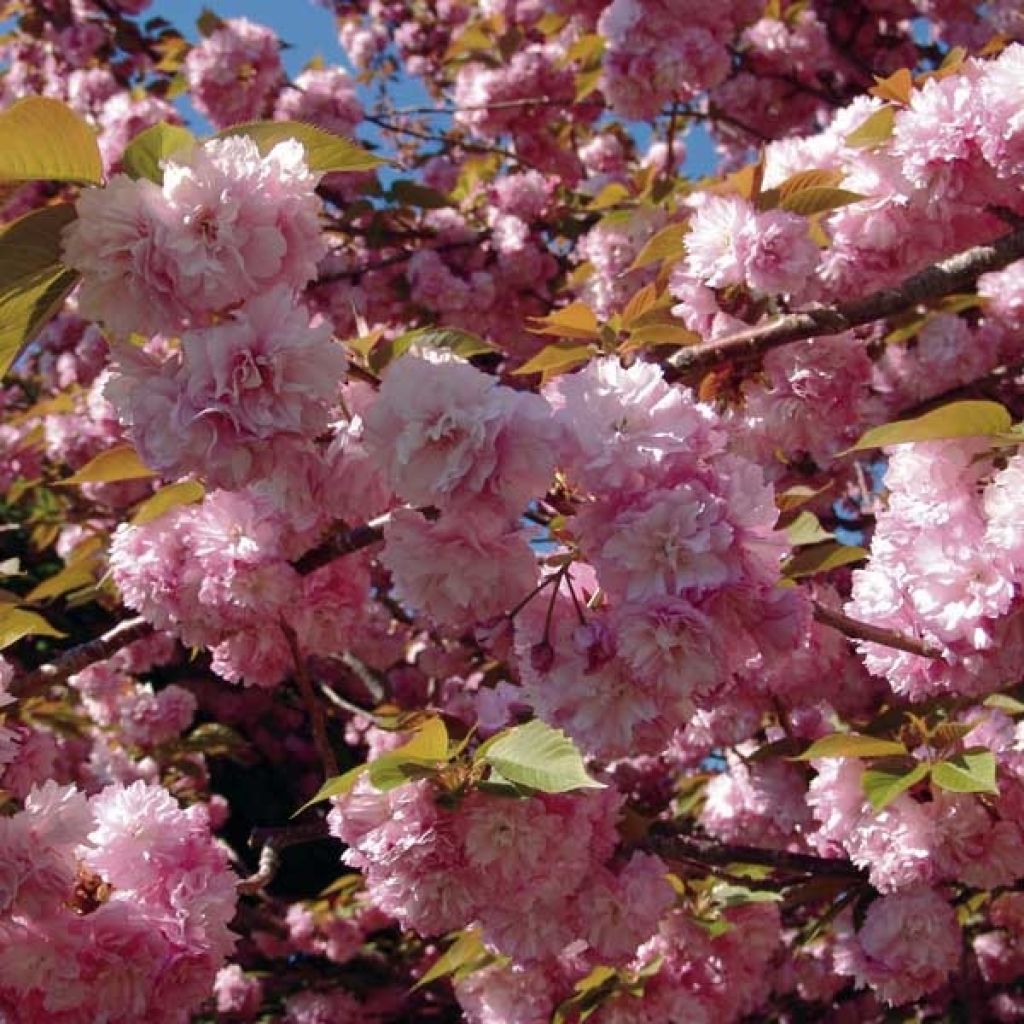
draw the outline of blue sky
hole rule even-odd
[[[287,71],[294,77],[312,57],[319,55],[329,64],[338,64],[351,70],[338,39],[333,14],[326,8],[310,0],[205,0],[156,0],[144,16],[162,16],[172,23],[191,40],[197,39],[196,20],[206,6],[223,18],[245,17],[273,28],[281,40],[291,45],[282,55]],[[706,133],[699,127],[687,139],[689,152],[685,170],[691,176],[698,177],[711,171],[716,161],[712,145]],[[411,80],[391,89],[397,105],[428,105],[429,101],[419,84]],[[376,130],[360,132],[364,138],[374,138]],[[197,127],[201,132],[209,126],[198,123]]]
[[[283,59],[289,74],[296,75],[313,55],[320,54],[328,63],[348,66],[338,41],[333,14],[326,8],[307,0],[205,0],[156,0],[143,16],[161,16],[171,22],[188,38],[194,41],[197,37],[195,21],[205,7],[224,18],[245,17],[273,28],[281,39],[293,48],[283,52]]]

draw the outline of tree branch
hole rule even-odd
[[[391,517],[389,512],[366,523],[329,535],[325,541],[302,556],[294,564],[295,569],[302,575],[307,575],[328,564],[337,558],[369,547],[383,540],[383,529]]]
[[[44,664],[29,672],[13,679],[10,689],[13,696],[25,698],[51,685],[63,682],[68,678],[96,662],[105,660],[130,644],[154,632],[154,628],[140,616],[123,621],[98,637],[72,648],[58,656],[54,662]]]
[[[321,819],[314,822],[275,828],[254,828],[250,836],[250,846],[261,846],[257,871],[245,879],[241,879],[235,884],[239,894],[252,895],[264,890],[272,881],[280,867],[281,852],[291,846],[318,841],[329,836],[325,820]]]
[[[814,619],[820,623],[836,630],[853,639],[874,643],[930,659],[938,659],[942,657],[942,651],[928,642],[893,631],[856,620],[816,602],[814,606]]]
[[[311,679],[294,630],[282,618],[280,625],[289,646],[295,666],[295,679],[308,714],[315,745],[326,777],[330,778],[339,774],[339,768],[328,734],[325,714],[314,690]]]
[[[665,377],[670,380],[700,374],[722,362],[730,360],[756,360],[772,349],[797,341],[815,337],[833,335],[904,312],[927,300],[972,289],[982,274],[998,270],[1024,257],[1024,229],[1018,228],[990,244],[974,247],[926,268],[893,287],[881,289],[862,298],[845,303],[786,314],[774,320],[701,345],[679,350],[669,358]]]
[[[667,860],[678,860],[718,866],[740,863],[764,866],[782,871],[803,874],[845,877],[867,882],[867,874],[845,859],[820,857],[813,855],[726,843],[690,836],[682,836],[669,831],[667,827],[656,825],[643,844],[645,848]]]

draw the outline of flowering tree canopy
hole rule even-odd
[[[591,1024],[1024,1020],[1024,430],[1024,15],[1017,0],[332,0],[348,70],[316,60],[290,79],[270,28],[210,11],[184,28],[147,13],[148,0],[6,0],[0,86],[0,1020],[5,1024],[181,1024],[185,1022]],[[694,146],[715,149],[714,174],[688,175]],[[395,102],[415,81],[421,106]]]

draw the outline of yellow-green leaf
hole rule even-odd
[[[758,208],[764,210],[772,209],[780,205],[782,201],[811,188],[831,188],[839,185],[845,176],[844,171],[832,169],[810,169],[795,173],[777,186],[763,191],[757,198]]]
[[[817,515],[804,509],[785,529],[789,543],[793,547],[811,545],[826,542],[834,539],[832,534],[823,529]]]
[[[929,774],[930,766],[909,756],[881,758],[866,768],[862,776],[862,789],[875,811],[881,810],[904,792],[921,781]]]
[[[867,431],[849,451],[857,451],[904,443],[970,437],[988,437],[1006,433],[1013,423],[1009,412],[999,403],[981,400],[966,400],[948,404],[912,419],[892,422]]]
[[[3,141],[0,151],[0,181],[56,180],[99,184],[103,179],[102,161],[95,134],[88,124],[64,103],[47,97],[29,96],[17,101],[0,115],[0,137]]]
[[[0,612],[0,649],[3,649],[30,635],[40,635],[60,638],[66,635],[52,626],[43,617],[36,613],[25,609],[9,607]]]
[[[599,335],[600,331],[596,315],[584,302],[576,301],[542,318],[533,318],[537,326],[528,328],[533,334],[552,335],[565,338],[594,339]]]
[[[446,63],[457,57],[480,50],[489,52],[493,50],[495,45],[494,40],[484,24],[477,21],[466,26],[451,42],[444,56],[444,62]]]
[[[618,182],[613,182],[603,187],[590,202],[587,207],[592,210],[600,210],[609,209],[619,204],[630,197],[629,188]]]
[[[61,231],[76,218],[72,204],[60,204],[31,212],[0,231],[0,376],[4,375],[21,350],[59,310],[66,297],[78,281],[78,275],[61,264]]]
[[[539,373],[549,376],[564,373],[588,361],[594,355],[594,349],[588,344],[577,342],[564,342],[547,346],[521,366],[511,372],[516,375],[524,375]]]
[[[913,88],[913,79],[910,71],[904,67],[885,78],[875,77],[876,85],[870,89],[869,93],[881,99],[894,102],[904,106],[908,105]]]
[[[593,779],[586,771],[581,755],[571,740],[560,731],[539,720],[535,720],[505,731],[483,748],[481,759],[508,782],[542,792],[557,793],[586,788],[604,788],[603,784]]]
[[[996,693],[989,696],[982,702],[984,706],[992,708],[1011,716],[1016,716],[1024,714],[1024,702],[1008,694],[1002,693]]]
[[[386,162],[356,143],[341,136],[333,134],[308,123],[295,121],[260,121],[235,125],[218,133],[217,138],[243,135],[254,140],[262,153],[268,153],[277,143],[294,138],[304,146],[308,166],[313,172],[360,171],[372,170]]]
[[[830,482],[819,488],[812,487],[805,485],[795,485],[780,493],[776,497],[776,504],[780,511],[784,513],[795,510],[828,490],[834,485]]]
[[[151,496],[139,504],[131,520],[132,524],[139,525],[153,521],[173,508],[198,502],[202,500],[205,494],[205,490],[202,484],[194,480],[187,480],[162,487]]]
[[[880,757],[903,756],[909,752],[901,742],[853,733],[834,733],[818,739],[806,750],[793,760],[806,761],[820,758],[835,757]]]
[[[834,187],[810,187],[781,198],[778,205],[782,210],[804,216],[809,216],[833,210],[863,200],[866,196],[846,189]]]
[[[638,269],[653,263],[679,259],[683,256],[685,249],[684,240],[689,228],[686,223],[678,222],[669,224],[658,231],[645,243],[631,265],[630,269]]]
[[[950,792],[963,793],[981,793],[998,794],[998,787],[996,781],[996,761],[993,752],[986,748],[966,751],[949,759],[935,764],[932,769],[932,779],[935,785]]]
[[[26,595],[25,600],[30,603],[35,603],[56,598],[82,588],[95,585],[101,561],[102,546],[97,539],[83,554],[73,558],[64,568],[35,587]]]
[[[596,63],[600,61],[604,53],[606,42],[604,35],[596,33],[588,33],[581,36],[572,43],[560,61],[563,66],[576,62],[588,67],[592,67]]]
[[[575,77],[575,89],[574,102],[578,103],[582,101],[599,87],[602,76],[602,69],[599,67],[580,72]]]
[[[447,729],[441,717],[434,716],[425,720],[415,731],[413,736],[403,745],[389,752],[390,756],[399,756],[418,757],[435,761],[446,760],[448,756],[449,740]]]
[[[862,560],[868,557],[868,551],[862,547],[850,545],[843,545],[834,540],[801,548],[782,566],[782,574],[789,579],[795,579],[830,571]]]
[[[380,756],[368,765],[369,779],[378,790],[390,790],[414,777],[432,774],[440,763],[450,760],[449,739],[443,719],[433,716],[420,725],[410,740],[401,746]]]
[[[394,358],[414,345],[430,348],[444,348],[465,359],[497,351],[493,345],[476,334],[459,328],[447,327],[426,327],[409,331],[395,339],[394,345],[396,350]]]
[[[649,283],[631,296],[626,303],[620,315],[622,326],[627,329],[633,326],[640,317],[654,307],[658,297],[657,288],[654,283]]]
[[[58,482],[63,485],[77,485],[87,483],[112,482],[153,477],[155,472],[144,464],[133,447],[125,444],[101,452],[71,476]]]
[[[606,1002],[615,995],[621,984],[619,972],[613,967],[601,965],[594,968],[574,986],[575,994],[558,1005],[551,1019],[551,1024],[567,1024],[585,1021],[591,1016]]]
[[[688,329],[680,323],[654,323],[631,329],[629,337],[619,348],[620,353],[659,345],[690,346],[700,343],[702,339],[700,335]]]
[[[191,148],[196,142],[195,136],[183,126],[167,123],[161,123],[145,129],[130,142],[122,154],[121,162],[123,170],[133,178],[145,178],[160,184],[163,180],[162,162],[168,158]]]
[[[895,121],[895,108],[886,104],[863,121],[860,126],[846,136],[844,141],[847,146],[858,148],[871,148],[879,145],[889,140],[893,133]]]
[[[310,807],[333,797],[347,794],[352,789],[359,778],[367,769],[369,765],[361,764],[340,775],[328,778],[313,797],[299,808],[292,816],[294,818]]]
[[[460,932],[452,944],[419,979],[412,989],[414,991],[439,979],[456,973],[478,961],[490,956],[483,944],[479,932],[471,928]]]

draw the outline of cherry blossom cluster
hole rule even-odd
[[[620,798],[613,790],[537,796],[519,800],[483,792],[471,793],[455,810],[447,809],[429,782],[416,782],[382,793],[361,779],[351,793],[338,799],[329,817],[332,832],[349,845],[344,860],[363,872],[372,903],[404,925],[429,936],[478,923],[485,943],[520,964],[554,960],[568,945],[586,943],[590,957],[601,963],[628,961],[638,946],[655,932],[660,916],[674,900],[664,864],[657,857],[637,852],[617,866],[613,863]],[[506,898],[514,890],[522,895],[513,902]]]
[[[942,656],[934,658],[863,644],[865,663],[872,672],[886,678],[896,693],[916,701],[945,692],[978,697],[999,688],[1019,671],[1024,655],[1013,609],[1019,605],[1022,561],[1019,519],[1021,457],[1013,454],[1004,468],[995,471],[983,441],[939,441],[892,449],[886,479],[888,506],[878,515],[870,565],[854,572],[849,612],[868,622],[892,627],[933,644]]]
[[[182,1023],[212,985],[215,974],[236,941],[228,927],[236,906],[235,878],[223,850],[211,839],[207,817],[200,804],[183,811],[165,789],[142,782],[106,787],[90,798],[75,788],[50,781],[26,795],[23,810],[3,820],[2,938],[0,957],[0,1009],[14,1022],[49,1020],[66,1022],[151,1020]]]
[[[667,0],[330,0],[353,74],[318,59],[290,78],[271,28],[208,11],[183,34],[135,0],[25,0],[0,50],[0,117],[28,95],[60,100],[96,135],[95,172],[2,183],[2,224],[71,221],[46,242],[76,286],[57,311],[36,277],[0,290],[6,324],[45,318],[0,386],[0,1017],[20,1022],[280,1020],[293,1024],[461,1019],[480,1024],[648,1024],[811,1018],[883,1022],[894,1014],[1008,1021],[1024,1017],[1022,642],[1019,418],[1024,304],[1024,25],[1017,4],[916,0],[684,3]],[[571,786],[504,778],[490,757],[523,726],[544,736],[538,768],[573,767]],[[875,453],[865,430],[937,410],[941,426]],[[218,135],[186,144],[181,91]],[[412,755],[429,727],[444,726],[445,754]],[[414,76],[425,96],[397,103],[392,87]],[[710,137],[720,160],[713,180],[698,170]]]

